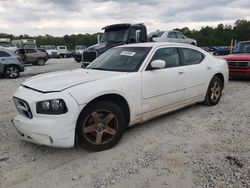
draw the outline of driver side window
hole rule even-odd
[[[180,66],[180,58],[179,53],[177,49],[178,48],[164,48],[157,50],[153,56],[151,60],[151,62],[155,60],[164,60],[166,63],[166,67],[164,68],[168,68]],[[150,67],[146,68],[149,70],[150,70]]]

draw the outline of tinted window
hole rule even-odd
[[[169,38],[176,38],[175,32],[169,32],[168,37]]]
[[[183,53],[184,61],[184,65],[188,65],[197,64],[201,62],[203,60],[204,56],[201,52],[191,49],[186,48],[182,48],[181,51]]]
[[[32,49],[26,49],[26,53],[36,53],[36,50]]]
[[[167,68],[171,67],[175,67],[180,65],[180,61],[179,54],[177,48],[163,48],[158,50],[157,50],[154,55],[151,61],[156,60],[164,60],[166,62],[166,66]]]
[[[0,51],[0,57],[10,57],[10,54],[6,53],[8,52]]]

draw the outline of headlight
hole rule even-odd
[[[55,114],[53,115],[63,114],[67,112],[67,108],[65,102],[61,99],[54,99],[52,100],[48,100],[37,102],[36,107],[37,113],[40,114]]]

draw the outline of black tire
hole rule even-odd
[[[120,107],[113,103],[108,101],[101,101],[92,104],[82,111],[78,119],[76,129],[76,135],[78,139],[80,144],[84,147],[89,150],[96,151],[100,151],[110,149],[118,143],[122,137],[125,130],[125,121],[124,114]]]
[[[209,85],[207,91],[204,102],[205,105],[212,106],[217,105],[220,100],[222,93],[222,91],[223,87],[222,82],[220,78],[216,76],[214,76],[211,80]]]
[[[5,78],[14,79],[19,77],[20,71],[19,67],[15,65],[10,65],[4,68],[4,74]]]
[[[40,66],[44,66],[45,64],[45,60],[42,58],[40,58],[38,59],[36,64]]]

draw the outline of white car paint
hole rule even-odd
[[[116,47],[151,47],[150,51],[144,60],[137,72],[121,72],[105,71],[86,69],[79,69],[68,71],[50,73],[37,76],[27,80],[19,87],[14,96],[27,102],[29,105],[33,115],[32,120],[21,114],[18,114],[13,121],[14,125],[19,132],[23,134],[21,138],[34,143],[57,147],[74,147],[76,123],[80,113],[89,102],[96,98],[106,94],[117,94],[123,97],[128,103],[130,112],[130,117],[129,126],[146,121],[155,117],[188,105],[203,101],[210,81],[215,74],[220,73],[224,76],[226,86],[228,79],[228,68],[225,61],[215,58],[201,49],[191,45],[171,43],[154,43],[142,43],[132,44]],[[156,50],[162,48],[167,48],[170,47],[176,47],[193,49],[204,54],[205,58],[200,64],[147,71],[145,70]],[[67,113],[60,115],[45,115],[36,113],[36,102],[50,99],[63,99],[68,109]]]
[[[149,38],[152,38],[153,41],[158,42],[167,42],[182,43],[189,44],[197,46],[197,44],[196,40],[189,38],[188,38],[179,31],[173,30],[169,31],[159,31],[153,32],[149,34]],[[163,34],[159,36],[155,33],[161,33]],[[156,37],[152,37],[156,34],[157,35]]]

